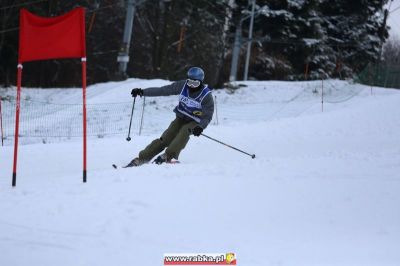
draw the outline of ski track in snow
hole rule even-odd
[[[68,141],[55,141],[49,144],[35,143],[20,145],[18,157],[17,186],[11,189],[13,146],[11,142],[0,148],[0,265],[82,266],[89,265],[162,265],[163,253],[236,252],[239,265],[286,265],[291,266],[330,265],[399,265],[400,227],[400,108],[400,92],[396,90],[374,88],[371,95],[371,87],[340,81],[331,80],[324,83],[324,113],[321,107],[321,82],[247,82],[248,87],[231,94],[224,90],[214,91],[218,105],[218,126],[215,119],[203,133],[258,156],[254,159],[207,139],[192,137],[179,159],[181,164],[160,166],[148,164],[138,168],[113,169],[111,164],[124,165],[152,140],[160,135],[174,117],[172,110],[177,100],[176,96],[152,98],[157,104],[147,106],[143,135],[137,135],[137,124],[132,133],[132,141],[126,142],[125,131],[118,136],[88,139],[88,183],[82,184],[82,142],[79,138]],[[131,79],[124,82],[98,84],[88,87],[88,103],[128,102],[131,88],[166,85],[168,81]],[[31,90],[25,89],[23,93],[37,100],[77,102],[81,99],[81,90]],[[12,97],[14,90],[1,92]]]

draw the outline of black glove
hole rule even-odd
[[[138,94],[141,98],[143,95],[143,90],[140,88],[134,88],[133,90],[132,88],[131,94],[133,98],[134,96],[134,98],[138,96]]]
[[[193,128],[192,131],[193,135],[198,137],[199,136],[200,136],[203,131],[203,128],[199,126],[197,126]]]

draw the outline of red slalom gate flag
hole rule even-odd
[[[25,9],[21,9],[20,14],[19,51],[19,63],[30,61],[39,60],[63,58],[73,58],[86,57],[85,36],[85,10],[79,7],[63,15],[55,17],[47,18],[38,16],[31,13]]]
[[[87,170],[87,156],[86,95],[86,56],[85,33],[85,10],[82,8],[75,8],[75,9],[61,16],[48,18],[37,16],[21,8],[20,15],[19,50],[17,80],[17,96],[15,126],[13,175],[12,178],[12,187],[16,186],[17,161],[19,128],[20,98],[23,62],[39,60],[69,58],[81,58],[82,67],[83,115],[83,182],[86,182]]]

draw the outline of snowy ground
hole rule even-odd
[[[16,188],[11,188],[13,153],[12,141],[0,149],[0,265],[25,266],[162,265],[163,253],[236,252],[239,265],[253,266],[286,265],[290,266],[331,265],[367,266],[400,265],[400,91],[372,88],[364,86],[337,81],[326,81],[323,113],[321,103],[321,82],[247,82],[248,87],[241,89],[234,94],[221,90],[215,92],[218,104],[218,126],[215,119],[204,133],[258,156],[254,159],[202,137],[193,137],[181,155],[179,165],[148,165],[133,169],[112,170],[111,163],[120,165],[128,162],[153,139],[159,136],[173,118],[172,108],[176,102],[176,96],[155,98],[157,104],[146,106],[146,121],[142,135],[138,136],[136,119],[131,142],[125,142],[126,133],[101,139],[88,138],[88,183],[82,184],[82,144],[80,138],[47,144],[23,140],[19,150]],[[88,88],[88,103],[131,101],[127,97],[131,88],[164,85],[167,81],[131,79],[125,82],[100,84]],[[24,95],[54,101],[61,99],[73,102],[81,98],[80,90],[55,90],[24,90]]]

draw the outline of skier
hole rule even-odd
[[[139,166],[150,161],[154,157],[165,149],[164,153],[156,158],[153,162],[157,164],[170,163],[172,159],[178,159],[180,153],[185,147],[189,139],[191,134],[198,137],[208,125],[212,118],[214,110],[214,103],[210,87],[204,83],[204,71],[199,67],[191,67],[188,71],[186,80],[177,81],[169,85],[158,87],[151,87],[146,89],[136,88],[132,89],[131,93],[132,97],[143,96],[151,97],[158,96],[179,95],[179,103],[174,109],[176,117],[160,137],[152,141],[144,150],[140,151],[139,156],[133,159],[126,167]]]

